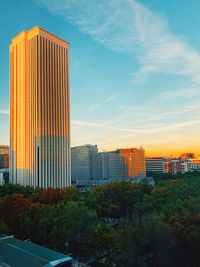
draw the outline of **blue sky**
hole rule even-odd
[[[170,0],[166,1],[160,0],[55,0],[12,0],[1,3],[0,29],[1,27],[0,51],[0,144],[8,144],[9,140],[9,46],[11,39],[23,30],[29,30],[35,26],[39,26],[70,42],[70,80],[72,145],[80,145],[88,143],[97,144],[102,151],[118,147],[138,147],[142,145],[146,150],[146,155],[178,155],[182,152],[194,152],[200,156],[200,143],[199,139],[200,125],[200,39],[199,29],[200,21],[199,15],[200,0]]]

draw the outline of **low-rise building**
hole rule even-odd
[[[3,183],[8,183],[9,181],[9,168],[5,169],[0,169],[0,178],[1,182],[0,180],[0,185],[5,184]]]
[[[190,167],[191,171],[196,171],[200,172],[200,159],[192,159],[191,162],[191,169]]]
[[[0,169],[3,168],[9,168],[9,154],[1,154],[0,157]]]
[[[0,145],[0,155],[9,154],[9,146],[4,145]]]
[[[9,168],[9,146],[1,145],[0,146],[0,169],[3,168]]]
[[[186,158],[182,158],[180,157],[178,158],[174,158],[170,159],[169,164],[169,172],[173,174],[180,173],[185,173],[190,171],[191,169],[191,159]]]
[[[164,173],[168,173],[169,171],[169,158],[167,157],[146,157],[146,171],[149,172]]]
[[[0,185],[1,187],[4,183],[5,185],[5,182],[3,178],[3,173],[0,173]]]

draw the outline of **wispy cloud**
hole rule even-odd
[[[39,4],[44,6],[52,13],[60,15],[69,22],[78,26],[81,31],[92,36],[98,42],[103,44],[111,49],[123,52],[128,53],[134,57],[136,56],[140,66],[138,72],[132,77],[135,82],[138,78],[151,73],[163,73],[181,75],[189,77],[196,82],[200,82],[200,56],[199,52],[189,46],[182,38],[175,35],[169,28],[165,19],[159,15],[153,12],[145,6],[134,0],[94,0],[90,1],[86,0],[35,0]]]
[[[82,121],[77,120],[73,120],[71,121],[72,125],[73,125],[89,127],[100,128],[102,129],[115,131],[120,132],[130,132],[134,134],[139,131],[130,128],[116,127],[111,126],[99,123],[93,123]]]
[[[107,103],[111,102],[115,100],[115,97],[114,96],[110,96],[108,97],[107,97],[101,102],[95,105],[93,105],[89,107],[89,111],[91,111],[95,110],[99,108]]]
[[[172,124],[172,119],[176,119],[176,123],[177,122],[181,120],[185,120],[184,121],[191,118],[191,113],[193,119],[198,119],[200,115],[200,103],[193,101],[195,103],[188,105],[182,105],[179,103],[172,107],[171,105],[170,109],[165,107],[163,110],[162,106],[156,106],[154,102],[158,102],[159,96],[157,96],[147,105],[143,107],[141,111],[138,112],[138,108],[133,106],[120,106],[120,111],[118,117],[118,123],[123,120],[124,121],[128,121],[130,124],[132,120],[135,126],[136,125],[138,124],[142,126],[141,127],[145,128],[153,122],[153,124],[169,124],[169,119]],[[165,102],[169,102],[171,101],[167,101]]]
[[[0,109],[0,114],[8,114],[9,116],[9,110],[7,109]]]
[[[198,88],[192,88],[188,89],[174,90],[172,90],[166,91],[160,94],[155,98],[160,100],[164,99],[173,99],[183,97],[189,98],[190,97],[196,96],[200,94],[200,89]]]
[[[82,121],[72,120],[72,125],[77,125],[85,127],[91,127],[98,128],[115,131],[118,132],[125,132],[132,133],[128,135],[129,136],[133,136],[137,133],[146,134],[153,134],[164,131],[173,130],[173,129],[186,127],[194,125],[198,125],[200,124],[200,120],[199,119],[193,120],[190,120],[178,123],[174,123],[167,125],[162,126],[157,125],[156,127],[153,127],[145,129],[141,129],[139,128],[135,129],[119,127],[114,127],[103,124],[98,123],[94,123],[86,122]],[[126,135],[124,135],[124,137],[128,136]]]
[[[168,100],[176,101],[177,103],[180,99],[184,100],[188,99],[193,100],[197,98],[194,98],[200,95],[200,88],[188,88],[186,89],[182,89],[166,90],[163,92],[156,94],[158,95],[153,95],[151,99],[147,102],[152,105],[153,104],[162,102]],[[184,110],[182,110],[183,112],[184,114]]]

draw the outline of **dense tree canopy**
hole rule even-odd
[[[156,182],[155,188],[145,183],[134,184],[124,181],[114,183],[110,185],[99,186],[82,193],[74,186],[63,189],[42,189],[9,184],[0,186],[0,234],[14,234],[17,238],[24,239],[30,238],[32,241],[62,252],[72,254],[72,256],[95,266],[133,266],[184,266],[200,266],[200,175],[196,172],[187,174],[169,175],[153,174]]]

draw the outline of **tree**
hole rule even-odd
[[[176,243],[171,233],[169,225],[161,221],[159,217],[155,215],[147,215],[149,216],[144,216],[141,222],[132,220],[134,221],[127,220],[123,221],[116,232],[115,238],[114,240],[116,245],[115,252],[112,259],[116,262],[117,266],[152,266],[161,267],[175,266],[174,259],[175,256],[174,251],[175,245]]]
[[[98,224],[98,220],[95,212],[89,211],[87,207],[84,206],[80,203],[74,202],[70,202],[66,204],[50,205],[43,207],[39,217],[37,226],[39,231],[35,237],[35,241],[50,248],[73,254],[74,255],[78,255],[81,257],[89,257],[90,255],[94,255],[95,251],[91,251],[87,250],[88,246],[88,241],[93,233],[96,225]]]
[[[29,217],[30,222],[39,215],[41,205],[37,203],[33,203],[30,199],[26,199],[22,196],[24,195],[20,195],[14,194],[16,195],[9,195],[0,200],[0,218],[9,228],[12,234],[16,235],[17,237],[21,239],[30,238],[29,234],[32,234],[31,229],[33,229],[33,227],[27,226],[29,227],[25,227],[25,221],[26,219],[27,221]]]
[[[1,235],[5,235],[9,234],[10,231],[5,223],[1,220],[0,221],[0,237]]]

